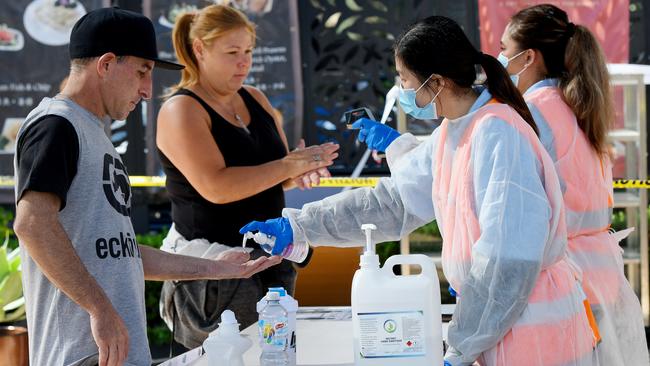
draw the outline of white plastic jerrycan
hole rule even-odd
[[[396,366],[401,365],[418,366],[443,365],[442,329],[439,282],[435,266],[431,258],[421,254],[411,255],[398,255],[388,258],[383,268],[379,268],[379,259],[370,238],[370,232],[375,226],[366,224],[361,227],[366,233],[367,245],[364,253],[361,257],[360,269],[356,271],[353,280],[351,297],[354,344],[355,366]],[[394,274],[393,267],[401,264],[420,265],[421,273],[417,275],[399,276]]]
[[[208,365],[231,366],[244,366],[243,359],[243,355],[252,345],[252,341],[244,336],[240,335],[239,327],[234,314],[231,310],[225,310],[221,315],[221,321],[218,328],[214,331],[210,333],[208,338],[203,342],[203,347],[207,355]]]

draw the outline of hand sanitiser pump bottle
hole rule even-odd
[[[283,258],[294,262],[301,263],[307,258],[309,251],[309,245],[306,243],[299,244],[291,243],[279,254]],[[274,248],[276,237],[259,232],[255,233],[250,232],[246,232],[243,237],[243,244],[244,248],[248,239],[253,239],[267,253],[271,254],[273,247]]]
[[[440,304],[440,289],[436,269],[431,258],[421,254],[411,255],[396,255],[389,258],[382,269],[379,264],[379,258],[375,253],[375,246],[372,242],[371,233],[376,227],[371,224],[364,224],[361,228],[366,234],[366,248],[360,259],[360,269],[356,271],[353,279],[351,296],[355,362],[355,366],[396,366],[401,365],[418,366],[443,365],[442,340],[442,328]],[[419,265],[422,271],[419,275],[400,276],[394,274],[393,267],[400,264]]]

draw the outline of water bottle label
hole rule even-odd
[[[366,313],[358,313],[360,332],[360,339],[356,340],[359,344],[360,353],[362,358],[384,358],[407,357],[424,357],[426,353],[424,315],[422,311],[412,311],[408,312],[388,312]]]
[[[263,347],[266,346],[275,346],[283,349],[287,346],[288,336],[288,319],[285,317],[272,320],[260,319],[258,323],[261,342]]]

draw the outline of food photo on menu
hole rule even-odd
[[[87,11],[80,2],[75,0],[34,0],[29,4],[25,10],[23,18],[24,25],[27,32],[33,39],[43,44],[51,46],[59,46],[67,44],[69,40],[70,33],[76,21],[82,17]]]
[[[22,49],[24,45],[24,38],[23,34],[19,30],[11,28],[5,24],[0,23],[0,51],[18,51]]]
[[[253,14],[258,15],[269,13],[273,7],[273,0],[211,0],[215,4],[230,5],[244,12],[249,15]],[[198,6],[184,2],[172,2],[166,13],[160,15],[158,19],[159,24],[171,29],[173,28],[176,18],[180,13],[198,11]]]
[[[248,14],[260,15],[268,13],[272,10],[273,6],[273,0],[226,0],[221,3],[226,3]]]
[[[1,130],[0,135],[0,153],[14,153],[18,134],[20,128],[25,118],[6,118]]]
[[[166,14],[161,14],[158,20],[159,24],[168,28],[173,29],[176,18],[182,13],[196,11],[198,10],[198,6],[189,4],[183,2],[179,3],[174,2],[170,5]]]

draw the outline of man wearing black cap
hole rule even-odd
[[[30,365],[151,365],[146,332],[146,317],[144,303],[144,279],[160,280],[213,279],[247,277],[279,262],[279,258],[261,258],[253,262],[242,252],[232,252],[213,260],[173,255],[137,244],[130,218],[131,192],[126,169],[104,131],[104,124],[113,119],[124,120],[141,99],[150,99],[152,91],[152,70],[154,66],[181,70],[180,65],[158,59],[154,30],[151,21],[139,14],[115,8],[105,8],[90,12],[80,19],[72,30],[70,42],[71,72],[65,88],[55,98],[45,98],[28,116],[19,133],[15,160],[17,213],[14,228],[21,246],[30,348]]]

